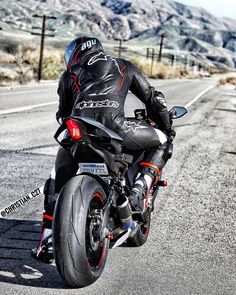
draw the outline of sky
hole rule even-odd
[[[209,12],[216,16],[223,17],[229,17],[235,19],[236,19],[236,0],[174,0],[177,2],[183,3],[189,5],[199,7],[201,7],[205,9]]]

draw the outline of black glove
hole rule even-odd
[[[176,133],[174,129],[172,128],[168,130],[166,130],[164,131],[167,137],[169,142],[172,142],[174,139],[176,135]]]
[[[62,126],[63,121],[64,123],[65,118],[62,118],[59,111],[56,113],[56,119],[60,126],[61,124]]]

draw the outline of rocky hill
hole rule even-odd
[[[105,40],[120,38],[131,41],[131,43],[154,47],[158,45],[160,41],[160,34],[165,32],[165,48],[172,50],[182,50],[201,53],[209,59],[215,61],[221,62],[232,68],[236,65],[236,20],[232,20],[227,18],[218,18],[203,9],[189,6],[170,0],[90,0],[30,0],[26,1],[22,0],[0,0],[1,5],[0,16],[0,26],[5,30],[18,29],[26,31],[30,31],[33,25],[40,25],[40,19],[33,18],[32,15],[36,13],[56,16],[58,20],[47,20],[47,28],[55,27],[57,29],[56,34],[59,39],[63,37],[72,38],[82,33],[91,35],[95,35]]]

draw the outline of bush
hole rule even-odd
[[[151,71],[151,62],[144,59],[134,59],[130,61],[135,64],[142,73],[150,78],[159,79],[160,79],[181,78],[189,75],[188,71],[184,69],[184,67],[179,66],[173,67],[170,65],[163,63],[156,63],[156,61],[153,65],[152,74]]]
[[[12,81],[11,77],[6,73],[2,71],[0,71],[0,85],[4,85],[7,84]]]
[[[34,77],[35,68],[37,63],[37,58],[36,60],[37,55],[37,51],[35,47],[31,45],[28,44],[23,46],[22,45],[18,46],[17,50],[14,56],[14,59],[12,63],[16,65],[16,72],[18,76],[18,80],[20,84],[23,84],[33,79]]]
[[[47,57],[46,57],[43,62],[43,66],[42,73],[43,79],[51,79],[49,80],[58,79],[59,77],[61,72],[62,64],[60,58],[57,57],[59,56],[51,55]]]
[[[38,74],[39,60],[39,46],[32,43],[33,42],[29,42],[22,45],[4,44],[4,50],[11,53],[6,53],[2,51],[1,59],[4,65],[5,66],[0,68],[0,85],[5,85],[14,83],[18,83],[23,84],[32,80],[36,79]],[[43,58],[42,79],[58,79],[64,65],[63,55],[61,51],[54,48],[50,49],[45,49]],[[10,66],[6,67],[7,63]]]
[[[235,85],[236,87],[236,76],[227,76],[229,77],[221,78],[218,82],[219,85],[224,85],[228,84]]]
[[[231,77],[227,77],[226,80],[227,83],[234,85],[236,85],[236,77],[235,76],[233,77],[232,75]]]

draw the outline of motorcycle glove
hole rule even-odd
[[[165,133],[167,137],[169,142],[172,142],[174,139],[176,135],[176,131],[171,127],[172,128],[163,132]]]
[[[59,110],[56,114],[56,119],[59,125],[62,125],[65,119],[66,118],[61,117]]]

